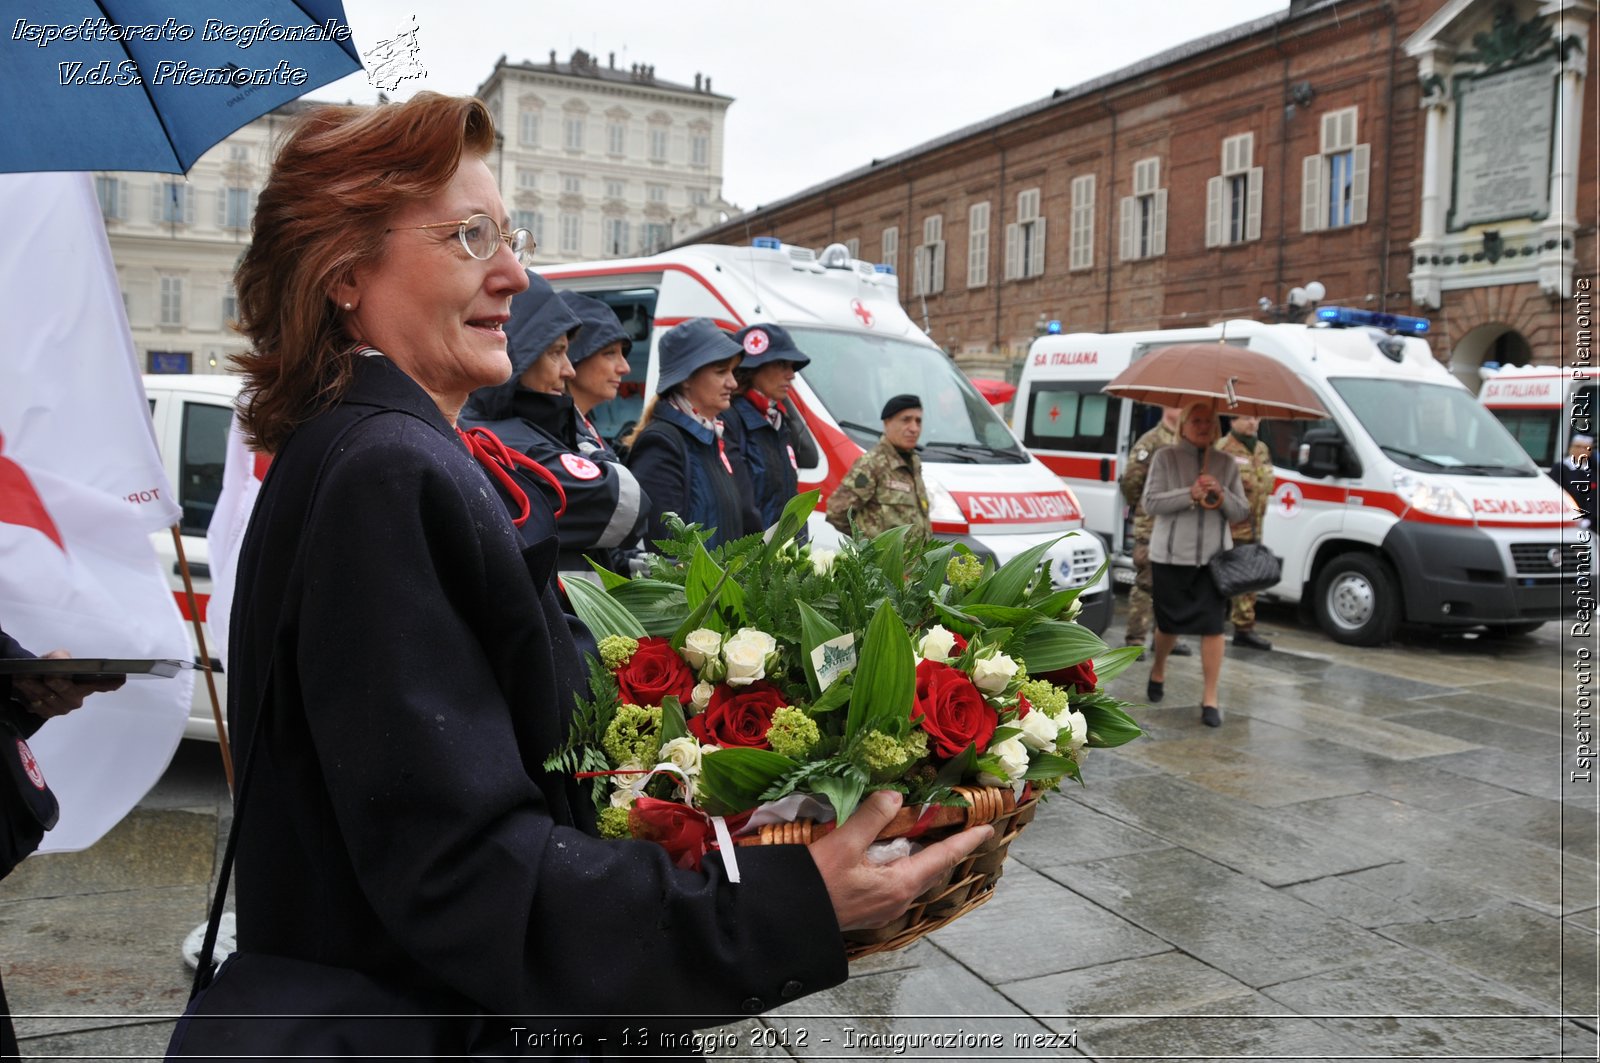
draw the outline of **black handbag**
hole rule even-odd
[[[1282,560],[1261,543],[1243,543],[1214,555],[1208,563],[1208,568],[1214,584],[1221,595],[1228,598],[1266,590],[1276,585],[1281,578]]]
[[[5,765],[0,770],[0,848],[0,877],[4,877],[41,844],[45,832],[55,827],[59,814],[59,806],[20,730],[0,715],[0,761]]]

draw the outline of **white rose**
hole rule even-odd
[[[813,548],[809,554],[814,571],[820,575],[825,575],[831,570],[838,551],[825,549]]]
[[[1058,619],[1062,621],[1071,621],[1078,617],[1082,609],[1081,594],[1079,597],[1075,597],[1067,608],[1059,615]]]
[[[610,777],[614,780],[614,789],[610,796],[610,806],[616,808],[630,808],[639,796],[632,789],[634,782],[643,777],[642,765],[632,762],[620,765],[618,770],[625,773]]]
[[[709,658],[714,658],[720,651],[722,639],[720,633],[704,628],[691,631],[686,638],[681,651],[682,655],[687,663],[696,670],[701,669]]]
[[[691,696],[691,703],[694,714],[704,711],[707,707],[715,689],[714,684],[707,682],[699,682],[693,689]]]
[[[1040,710],[1035,709],[1016,723],[1021,728],[1020,740],[1027,746],[1036,750],[1054,752],[1057,738],[1060,727],[1057,722]]]
[[[954,634],[941,625],[935,625],[922,638],[918,647],[918,654],[922,659],[941,662],[948,660],[954,648]]]
[[[1069,745],[1073,755],[1077,756],[1079,752],[1086,744],[1088,731],[1087,723],[1083,713],[1076,711],[1065,712],[1063,722],[1064,728],[1069,730],[1070,736]]]
[[[972,674],[972,681],[977,688],[987,694],[995,695],[1003,692],[1017,672],[1018,666],[1015,660],[1004,654],[997,654],[992,657],[976,660]]]
[[[727,667],[726,682],[731,686],[743,686],[765,678],[768,657],[776,651],[776,642],[772,636],[755,629],[743,628],[723,644],[722,655]]]
[[[1028,769],[1028,757],[1027,750],[1020,739],[1014,736],[992,746],[989,750],[989,754],[999,759],[1002,771],[1006,773],[1004,778],[998,778],[987,772],[980,772],[978,781],[991,786],[1008,786],[1014,781],[1020,778]]]
[[[660,750],[659,759],[674,766],[687,775],[692,776],[698,774],[701,768],[701,750],[697,741],[691,737],[679,737],[663,745]]]

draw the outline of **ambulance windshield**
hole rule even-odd
[[[1384,453],[1403,468],[1419,471],[1469,475],[1537,477],[1538,470],[1512,436],[1465,390],[1420,382],[1362,378],[1335,378],[1330,382]]]
[[[881,411],[886,401],[897,394],[916,394],[922,399],[924,420],[920,445],[924,462],[999,464],[1026,464],[1028,456],[991,406],[942,351],[932,346],[855,332],[791,327],[791,337],[812,361],[799,373],[836,422],[861,446],[871,448],[881,436]]]

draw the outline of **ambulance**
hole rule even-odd
[[[1552,366],[1500,366],[1489,364],[1478,370],[1482,379],[1478,400],[1501,422],[1541,468],[1548,469],[1567,454],[1569,437],[1572,432],[1594,435],[1598,379],[1593,369]]]
[[[985,398],[901,308],[897,278],[891,268],[853,259],[842,243],[817,252],[760,236],[749,246],[693,245],[649,257],[538,267],[554,288],[581,291],[611,305],[634,340],[630,372],[617,399],[597,409],[593,419],[604,436],[618,439],[636,422],[658,376],[657,341],[673,325],[702,316],[730,332],[764,320],[783,326],[811,361],[797,376],[790,395],[818,444],[816,460],[799,468],[800,490],[821,489],[823,503],[857,457],[880,440],[883,402],[896,394],[915,393],[925,401],[921,453],[934,536],[966,544],[1001,563],[1030,547],[1069,533],[1046,555],[1052,579],[1060,588],[1083,588],[1081,622],[1099,634],[1110,624],[1112,598],[1102,542],[1086,531],[1075,493],[1023,448]],[[826,547],[839,539],[819,508],[809,522],[813,543]]]
[[[1277,484],[1264,521],[1263,541],[1283,559],[1283,578],[1265,597],[1306,606],[1329,636],[1348,645],[1376,645],[1389,640],[1400,622],[1450,628],[1486,625],[1497,634],[1523,634],[1561,616],[1563,600],[1588,561],[1558,486],[1541,472],[1516,441],[1431,354],[1424,320],[1338,307],[1323,307],[1312,325],[1230,321],[1203,328],[1126,333],[1045,335],[1033,344],[1016,395],[1012,426],[1026,446],[1074,490],[1090,529],[1101,536],[1131,582],[1130,525],[1117,482],[1133,442],[1160,419],[1159,409],[1112,398],[1101,389],[1134,360],[1172,344],[1227,342],[1258,351],[1291,367],[1317,395],[1329,418],[1316,421],[1262,421],[1259,435],[1273,453]]]

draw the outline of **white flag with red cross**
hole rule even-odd
[[[0,174],[0,317],[5,333],[0,342],[0,626],[36,655],[62,648],[75,657],[191,659],[194,653],[149,536],[177,522],[179,513],[156,447],[120,290],[92,181],[87,174]],[[46,837],[40,852],[81,850],[118,823],[162,775],[182,735],[192,691],[192,672],[173,678],[131,678],[120,691],[90,696],[82,709],[48,722],[29,742],[62,808],[59,823]]]

